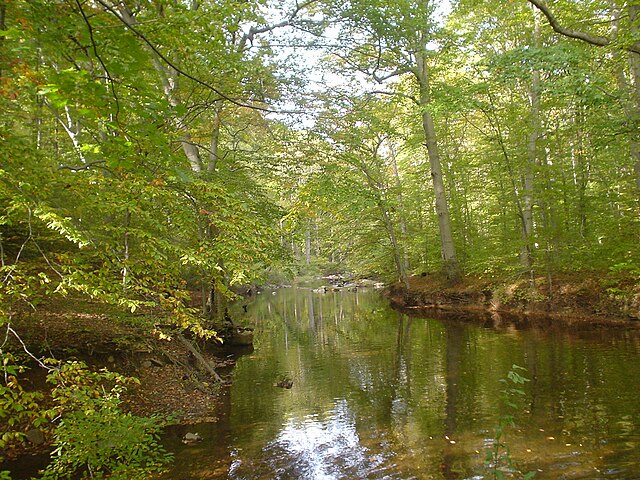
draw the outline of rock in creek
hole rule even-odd
[[[197,433],[193,433],[189,432],[184,435],[182,439],[182,443],[189,445],[198,443],[198,442],[202,441],[202,437]]]
[[[293,385],[293,380],[292,380],[288,378],[284,378],[280,380],[273,386],[286,389],[291,389]]]
[[[233,329],[226,341],[227,344],[231,346],[249,346],[253,344],[253,330],[249,328],[242,328],[238,327]]]

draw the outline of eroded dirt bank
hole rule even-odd
[[[3,352],[11,352],[30,368],[18,377],[20,384],[26,391],[38,391],[44,394],[43,407],[48,407],[51,384],[45,382],[46,370],[30,359],[25,350],[36,358],[52,358],[62,362],[77,360],[86,363],[90,370],[106,369],[139,379],[139,383],[126,392],[123,409],[141,416],[160,415],[182,425],[216,421],[220,413],[222,398],[230,382],[230,375],[237,356],[248,350],[224,348],[216,341],[199,339],[185,332],[169,328],[167,319],[161,317],[155,312],[124,313],[115,308],[85,299],[66,299],[50,302],[32,312],[23,312],[12,320],[10,327],[19,337],[3,332]],[[0,454],[0,463],[28,454],[48,452],[52,439],[51,424],[35,430],[31,424],[16,425],[16,430],[26,432],[38,430],[37,440],[11,444]]]
[[[411,276],[408,289],[401,283],[392,284],[385,292],[393,306],[413,312],[436,313],[477,313],[500,314],[575,323],[612,325],[618,324],[640,329],[640,284],[633,280],[592,275],[584,276],[579,275],[493,280],[465,277],[459,283],[451,284],[441,275]]]

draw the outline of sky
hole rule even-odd
[[[291,65],[294,61],[307,81],[305,95],[312,97],[314,92],[332,90],[350,90],[362,93],[369,91],[380,89],[380,85],[377,84],[363,74],[341,75],[323,68],[321,60],[328,53],[321,50],[287,46],[289,42],[299,44],[311,39],[311,35],[303,36],[291,29],[280,29],[270,34],[271,38],[277,46],[275,50],[279,60]],[[296,125],[300,128],[310,128],[315,121],[315,112],[309,110],[293,115],[270,114],[272,118],[277,118]],[[451,10],[450,0],[436,0],[436,17],[441,25]],[[276,24],[286,17],[286,10],[270,8],[265,11],[266,18]],[[329,45],[337,41],[338,29],[334,27],[325,30],[323,37],[323,43]],[[279,109],[287,111],[299,111],[299,106],[290,101],[278,106]],[[286,73],[294,73],[290,71]]]

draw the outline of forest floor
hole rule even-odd
[[[84,361],[92,371],[103,368],[138,378],[141,383],[128,392],[123,400],[125,409],[137,415],[158,414],[171,417],[175,423],[186,424],[216,421],[222,395],[229,382],[229,378],[236,355],[208,342],[188,340],[223,379],[222,383],[215,381],[201,366],[188,347],[174,337],[168,338],[157,326],[166,322],[154,312],[124,313],[118,309],[84,299],[65,299],[50,302],[33,312],[21,314],[13,319],[11,325],[31,354],[39,358],[54,358],[61,361],[72,360]],[[33,365],[22,377],[21,384],[27,390],[37,390],[45,393],[52,388],[45,381],[46,371],[34,362],[26,362]],[[51,438],[37,445],[26,444],[3,455],[6,459],[46,450]],[[25,358],[24,347],[10,334],[5,349]]]
[[[386,294],[395,307],[415,312],[466,313],[489,314],[495,316],[519,317],[530,322],[549,320],[571,324],[596,325],[610,325],[617,324],[640,328],[640,279],[592,272],[571,274],[537,277],[521,276],[516,278],[490,279],[467,276],[462,278],[460,282],[453,284],[442,275],[432,274],[410,277],[408,290],[401,282],[387,288]]]

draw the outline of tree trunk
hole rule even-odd
[[[640,132],[637,123],[640,116],[640,54],[636,52],[629,52],[632,83],[632,121],[636,122],[635,126],[631,129],[630,148],[630,152],[634,163],[635,179],[637,189],[638,203],[640,208]],[[637,38],[639,29],[637,23],[640,19],[640,4],[633,4],[629,6],[629,15],[631,23],[631,28],[635,38]]]
[[[129,276],[130,245],[130,234],[131,212],[127,207],[125,214],[124,223],[125,232],[124,230],[123,241],[124,253],[123,257],[122,282],[123,291],[128,290]]]
[[[406,275],[410,271],[409,258],[407,248],[407,232],[406,223],[404,215],[404,204],[402,192],[402,185],[397,164],[395,147],[391,145],[390,152],[390,156],[395,184],[397,191],[397,195],[400,229],[401,236],[400,241],[402,246],[403,260],[403,267]]]
[[[422,111],[422,121],[433,183],[435,198],[435,204],[439,227],[441,253],[444,271],[450,281],[458,281],[460,276],[460,270],[456,254],[456,250],[453,238],[445,187],[442,173],[441,162],[437,142],[437,138],[433,119],[429,109],[431,103],[429,89],[428,67],[424,52],[419,52],[416,56],[417,68],[414,72],[418,81],[420,89],[419,105]]]
[[[6,24],[6,18],[7,4],[6,0],[0,0],[0,31],[7,31]],[[4,47],[5,36],[0,34],[0,51],[3,51]],[[0,69],[0,77],[4,76],[1,68]],[[3,66],[0,63],[0,67]]]
[[[523,219],[522,223],[523,229],[522,233],[523,241],[521,252],[521,263],[524,268],[531,270],[533,263],[533,258],[532,258],[534,246],[533,239],[533,229],[534,225],[533,216],[534,190],[534,172],[537,161],[537,143],[540,132],[540,71],[534,68],[532,74],[529,94],[531,110],[530,115],[530,130],[527,145],[527,160],[523,180]],[[540,23],[537,11],[532,6],[534,21],[534,46],[538,47],[540,43]]]
[[[394,223],[389,211],[389,204],[384,191],[384,187],[377,182],[371,172],[364,163],[359,165],[366,179],[369,188],[375,196],[375,200],[379,210],[381,218],[391,245],[393,261],[399,279],[407,289],[409,288],[408,277],[404,264],[401,251],[397,237]],[[382,144],[380,141],[372,153],[374,162],[371,162],[380,168],[384,167],[380,161],[378,150]]]
[[[215,370],[214,368],[202,355],[182,334],[178,333],[176,336],[179,341],[190,351],[200,366],[208,373],[219,383],[223,383],[222,379]]]
[[[587,187],[590,180],[590,165],[586,158],[585,151],[586,147],[585,140],[584,116],[583,107],[578,105],[575,109],[575,116],[574,123],[576,127],[576,139],[575,143],[572,142],[571,156],[573,180],[576,191],[578,203],[578,223],[579,233],[582,238],[586,238],[587,232]]]
[[[213,116],[211,130],[211,138],[209,154],[209,160],[207,166],[207,171],[211,173],[215,172],[218,165],[218,161],[220,157],[219,152],[220,129],[221,125],[221,107],[215,106],[213,110]]]
[[[381,214],[392,248],[392,253],[397,272],[400,279],[407,289],[409,288],[407,271],[405,269],[404,263],[402,259],[401,253],[394,227],[390,217],[389,213],[382,200],[378,200],[378,204]]]
[[[72,143],[74,149],[81,163],[86,163],[86,159],[83,152],[81,143],[78,138],[80,134],[79,126],[73,121],[68,105],[64,105],[65,114],[65,118],[58,112],[50,102],[45,99],[44,103],[51,112],[57,122],[64,130]]]
[[[311,228],[308,224],[305,231],[305,264],[308,265],[311,263]]]

